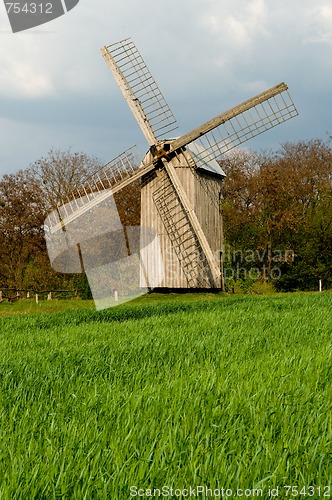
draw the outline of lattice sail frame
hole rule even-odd
[[[63,227],[64,223],[68,224],[99,203],[106,199],[119,189],[132,181],[133,176],[137,175],[138,171],[142,164],[140,160],[141,156],[136,146],[133,146],[106,164],[100,169],[87,178],[83,183],[74,190],[69,195],[48,218],[48,223],[51,233],[53,234]],[[139,178],[141,175],[141,171],[139,171]]]
[[[159,184],[158,188],[154,190],[152,194],[154,201],[156,207],[172,246],[173,250],[179,261],[182,270],[187,280],[190,287],[209,288],[213,283],[213,276],[211,276],[210,267],[195,231],[182,204],[174,185],[165,170],[158,170]]]
[[[175,117],[170,109],[138,50],[133,42],[129,38],[108,46],[105,46],[100,49],[102,54],[121,90],[127,102],[138,122],[150,146],[156,144],[158,140],[177,128]]]
[[[218,159],[224,154],[250,139],[298,115],[298,112],[288,91],[288,87],[284,82],[278,85],[233,108],[226,112],[221,114],[173,142],[170,150],[175,151],[190,144],[190,148],[193,153],[196,164],[196,169],[202,167],[212,159]]]

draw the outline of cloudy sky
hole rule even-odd
[[[212,117],[282,81],[287,83],[300,116],[268,132],[247,144],[253,149],[276,149],[280,143],[313,138],[327,139],[332,133],[331,109],[332,99],[332,3],[326,0],[127,0],[121,2],[112,0],[80,0],[79,4],[67,14],[47,24],[21,33],[12,34],[3,2],[0,6],[0,175],[25,168],[53,148],[84,152],[106,162],[136,143],[142,152],[148,147],[99,51],[100,47],[128,37],[132,37],[176,117],[179,125],[178,135],[186,132]]]

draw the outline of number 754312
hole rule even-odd
[[[6,7],[7,13],[22,14],[20,13],[33,14],[52,14],[53,3],[48,3],[45,4],[41,3],[26,3],[22,4],[18,2],[13,3],[7,2],[5,3]]]

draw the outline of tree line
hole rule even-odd
[[[245,151],[236,151],[220,162],[226,174],[223,186],[223,199],[222,206],[225,240],[224,262],[226,278],[232,285],[232,279],[236,280],[245,288],[257,277],[260,281],[272,283],[275,289],[283,291],[304,290],[317,290],[319,279],[325,288],[332,288],[332,150],[329,142],[316,139],[284,144],[278,151],[265,153],[256,153]]]
[[[79,182],[98,166],[98,162],[84,154],[73,153],[66,151],[51,150],[47,156],[42,158],[29,167],[16,173],[3,175],[0,181],[0,238],[1,244],[0,257],[0,288],[8,288],[40,290],[51,289],[68,289],[81,288],[85,286],[85,282],[82,276],[72,276],[58,274],[51,268],[48,257],[44,235],[44,221],[47,215],[71,190]]]
[[[244,150],[235,150],[220,161],[222,167],[226,174],[223,187],[221,206],[224,228],[225,243],[223,256],[226,287],[241,286],[244,290],[255,282],[270,283],[275,289],[284,291],[317,289],[318,280],[322,280],[325,287],[332,288],[332,150],[329,142],[316,139],[285,144],[277,151],[260,153]],[[64,201],[69,194],[88,177],[102,167],[99,161],[83,153],[74,153],[70,151],[50,150],[48,154],[27,168],[16,173],[3,175],[0,181],[0,288],[32,289],[36,290],[67,289],[80,289],[85,297],[90,294],[85,274],[64,274],[55,272],[50,266],[44,234],[44,222],[48,214]],[[121,220],[126,225],[140,225],[140,184],[138,182],[114,197]]]
[[[103,167],[99,160],[82,153],[51,149],[46,156],[41,158],[27,168],[16,173],[3,175],[0,182],[0,288],[24,290],[80,290],[80,296],[89,297],[90,293],[89,287],[85,274],[72,274],[60,273],[53,270],[49,261],[45,238],[44,223],[47,216],[60,205],[67,202],[72,192],[90,176]],[[139,225],[140,215],[140,199],[139,186],[137,182],[114,197],[122,223],[129,225]]]

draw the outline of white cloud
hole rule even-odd
[[[250,48],[256,39],[263,35],[267,35],[266,23],[268,11],[267,7],[266,0],[251,0],[248,2],[244,0],[237,1],[237,7],[234,9],[234,2],[223,2],[217,1],[210,3],[209,7],[202,19],[202,25],[211,31],[213,35],[218,37],[227,43],[227,47],[232,47],[232,51],[241,50]]]
[[[21,98],[42,98],[46,96],[50,96],[54,94],[54,87],[51,76],[48,71],[46,65],[41,64],[41,59],[40,36],[39,38],[39,45],[36,38],[26,36],[24,45],[20,36],[14,39],[14,35],[2,35],[3,42],[0,46],[0,95]]]
[[[25,63],[19,63],[11,62],[4,68],[0,68],[0,92],[4,95],[14,96],[22,98],[38,98],[52,95],[54,92],[54,87],[52,82],[48,76],[37,68]]]
[[[307,41],[313,43],[321,43],[325,44],[332,45],[332,7],[330,4],[322,3],[321,5],[317,5],[311,12],[312,26],[312,30],[313,34],[309,37]]]

